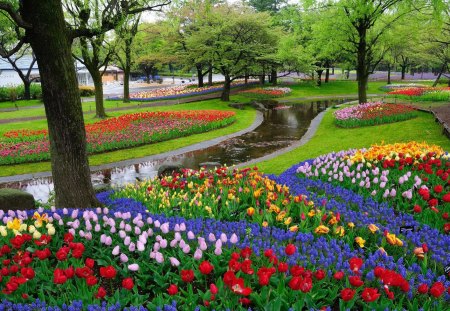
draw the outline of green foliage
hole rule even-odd
[[[12,87],[0,87],[0,102],[11,101],[15,101],[19,99],[23,99],[24,97],[24,88],[23,84],[18,86]],[[42,90],[40,85],[38,84],[31,84],[30,87],[30,91],[31,99],[41,99],[42,97]]]

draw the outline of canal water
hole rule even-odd
[[[274,101],[263,101],[256,104],[258,109],[263,113],[264,119],[260,126],[248,133],[229,139],[210,147],[159,160],[138,163],[138,159],[133,165],[108,169],[92,173],[92,181],[95,186],[109,185],[116,187],[155,177],[160,165],[175,164],[188,168],[198,169],[200,163],[209,162],[215,162],[230,166],[259,158],[284,148],[301,139],[308,129],[312,120],[317,114],[331,106],[348,101],[340,98],[339,100],[326,100],[287,104]],[[33,194],[36,200],[47,202],[49,195],[53,189],[52,178],[40,178],[42,179],[27,180],[1,185],[21,189]]]

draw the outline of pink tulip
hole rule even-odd
[[[120,246],[118,245],[114,247],[112,253],[112,255],[117,256],[120,252]]]
[[[232,244],[236,244],[238,242],[238,238],[236,234],[234,233],[233,233],[230,239],[230,241]]]
[[[123,254],[125,253],[121,253],[119,258],[121,259],[119,260],[123,263],[129,262],[127,261],[129,260],[127,256],[127,255]]]
[[[129,267],[128,268],[129,270],[134,272],[139,270],[139,265],[137,264],[131,264],[127,266]]]
[[[169,259],[172,266],[177,267],[181,264],[180,263],[179,260],[173,257],[170,257]]]
[[[203,257],[202,256],[203,252],[199,249],[197,248],[194,254],[194,259],[199,260]]]

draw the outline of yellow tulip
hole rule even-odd
[[[308,215],[309,217],[313,217],[316,213],[315,214],[315,209],[314,211],[313,209],[309,211]]]
[[[298,227],[297,225],[293,225],[295,226],[292,226],[288,229],[292,232],[297,232],[299,228]]]
[[[262,224],[263,227],[267,227],[268,226],[268,222],[266,221],[265,220]]]
[[[21,224],[21,220],[17,218],[15,218],[11,221],[8,221],[7,224],[7,228],[13,230],[20,230]]]
[[[353,222],[350,222],[347,224],[349,228],[354,228],[355,226]]]
[[[424,258],[424,251],[422,247],[416,247],[414,250],[414,254],[415,254],[417,258],[422,259]]]
[[[0,232],[1,236],[5,237],[6,235],[7,237],[7,231],[5,226],[0,226]]]
[[[366,241],[362,238],[358,236],[358,237],[355,238],[355,242],[362,248],[364,247]]]
[[[368,226],[368,229],[373,233],[374,233],[380,229],[376,226],[377,225],[371,224]]]
[[[33,239],[39,239],[41,237],[41,233],[40,232],[36,230],[37,231],[34,231],[33,235]]]
[[[335,234],[341,236],[339,237],[343,237],[345,233],[345,230],[343,226],[338,226],[335,230]]]
[[[288,217],[284,222],[285,225],[290,225],[291,221],[292,223],[292,218],[290,217]]]
[[[328,233],[330,229],[327,227],[323,225],[321,225],[317,227],[314,232],[317,234],[326,234]]]
[[[277,215],[276,220],[278,221],[282,221],[286,215],[286,211],[282,211]]]
[[[252,207],[249,207],[247,210],[247,215],[251,217],[252,215],[253,217],[253,215],[255,211],[256,210]]]

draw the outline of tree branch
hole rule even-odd
[[[0,56],[4,58],[10,57],[11,56],[20,50],[25,42],[25,39],[23,38],[21,38],[17,45],[12,49],[8,51],[2,46],[0,44]]]
[[[5,11],[19,27],[26,29],[31,29],[32,25],[28,23],[23,20],[21,15],[16,11],[12,4],[4,1],[0,1],[0,10]]]

